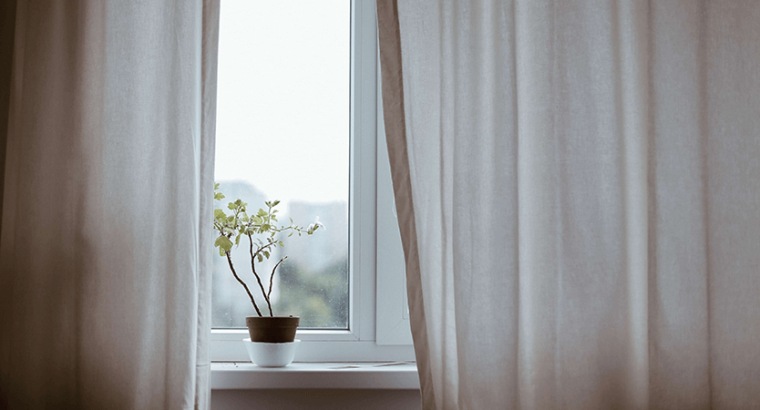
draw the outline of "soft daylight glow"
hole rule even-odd
[[[279,199],[286,203],[296,199],[313,202],[346,201],[348,196],[349,142],[350,5],[349,1],[287,1],[222,0],[221,12],[218,83],[217,135],[215,181],[245,180],[261,190],[268,199]]]
[[[263,315],[300,315],[300,327],[346,329],[348,325],[349,150],[351,58],[351,3],[347,0],[314,1],[222,0],[220,22],[215,180],[226,197],[214,206],[229,211],[228,202],[240,199],[248,204],[247,213],[256,214],[266,201],[280,200],[276,224],[304,226],[304,235],[320,223],[320,230],[307,238],[282,232],[273,239],[284,242],[255,264],[266,286],[272,285],[270,301],[256,290],[249,296],[232,273],[226,257],[214,258],[212,326],[225,328],[245,326],[245,316],[257,315],[251,297],[255,300]],[[249,287],[258,288],[251,262],[251,240],[242,236],[240,246],[221,239]],[[287,261],[277,266],[278,261],[287,256]]]

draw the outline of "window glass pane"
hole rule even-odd
[[[272,294],[274,315],[296,315],[301,317],[301,327],[348,328],[348,242],[350,40],[350,1],[319,1],[223,0],[221,4],[215,178],[226,198],[215,205],[226,210],[227,203],[239,198],[248,203],[248,214],[265,207],[264,201],[279,199],[279,221],[287,225],[291,217],[297,225],[306,226],[318,219],[327,229],[320,229],[312,236],[280,236],[286,246],[275,249],[269,260],[255,266],[267,288],[271,269],[280,258],[287,255],[289,259],[277,269]],[[225,257],[215,256],[213,278],[213,327],[245,327],[245,316],[253,316],[255,312],[245,291],[232,275]],[[232,250],[233,262],[240,277],[247,282],[262,311],[267,310],[257,282],[252,273],[248,239],[242,239],[240,246]]]

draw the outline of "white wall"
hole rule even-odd
[[[297,410],[304,409],[315,410],[328,409],[335,410],[346,409],[369,410],[421,410],[421,399],[419,390],[387,390],[355,389],[268,389],[266,390],[213,390],[211,397],[211,410],[238,410],[247,409],[266,410],[270,409],[285,410]]]

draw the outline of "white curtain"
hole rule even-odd
[[[385,120],[398,211],[406,256],[411,319],[425,409],[452,409],[760,409],[760,1],[624,1],[378,0]]]
[[[12,54],[3,50],[2,68],[11,67],[12,76],[2,76],[7,123],[1,134],[6,145],[0,253],[0,407],[12,409],[61,408],[96,409],[160,409],[207,408],[209,403],[209,365],[207,349],[210,325],[210,225],[212,204],[218,5],[215,1],[72,1],[38,2],[19,0],[4,10],[3,43],[8,43],[7,23],[12,24]]]

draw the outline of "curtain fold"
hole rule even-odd
[[[15,28],[7,130],[0,261],[2,272],[0,278],[0,408],[209,408],[208,343],[210,324],[210,227],[201,222],[211,218],[218,17],[218,1],[170,2],[84,1],[43,4],[18,0],[13,23]]]
[[[760,408],[760,343],[760,171],[760,47],[760,4],[749,1],[716,2],[564,1],[441,1],[377,0],[385,121],[398,213],[406,257],[410,311],[425,408],[601,409],[606,408]]]

